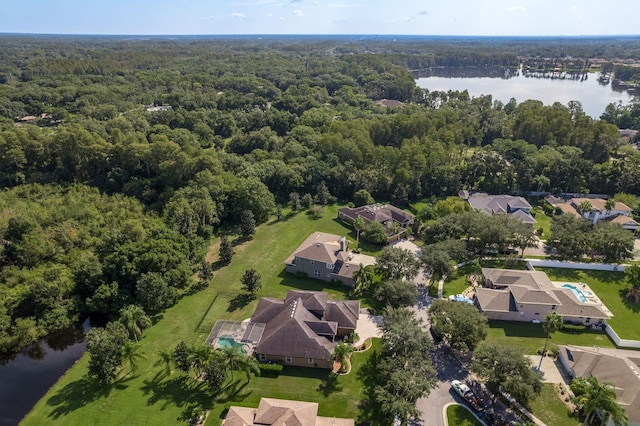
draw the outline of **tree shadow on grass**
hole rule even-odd
[[[121,384],[117,384],[109,386],[86,377],[70,383],[56,393],[47,400],[47,405],[56,407],[49,416],[56,420],[61,416],[66,415],[100,398],[104,398],[108,397],[113,387],[117,389],[126,387]]]
[[[237,295],[232,299],[230,300],[229,305],[226,312],[232,312],[236,310],[244,308],[247,305],[253,300],[254,300],[254,296],[246,293],[242,293]]]
[[[368,423],[372,420],[378,420],[384,418],[380,410],[380,406],[375,399],[374,390],[380,384],[379,367],[382,357],[379,351],[374,351],[369,357],[364,365],[357,371],[357,376],[363,385],[364,391],[363,399],[359,405],[360,411],[357,421],[358,424],[364,423]]]
[[[251,395],[252,390],[248,390],[241,392],[249,383],[245,380],[238,379],[231,382],[226,385],[222,390],[216,399],[216,402],[221,403],[226,403],[230,401],[241,401]]]
[[[622,302],[626,308],[635,313],[636,313],[640,312],[640,303],[635,303],[635,301],[633,297],[627,297],[628,289],[624,288],[623,288],[619,290],[619,294],[622,300]]]
[[[162,401],[164,401],[160,408],[164,409],[171,404],[179,407],[183,407],[188,404],[195,403],[203,407],[210,405],[212,398],[206,386],[203,382],[197,382],[192,378],[185,375],[181,375],[168,380],[145,380],[142,389],[144,395],[149,395],[147,401],[147,405],[151,406]]]
[[[318,387],[318,390],[326,397],[330,396],[332,393],[339,392],[343,390],[343,386],[339,385],[339,376],[331,372],[330,371],[322,381]]]

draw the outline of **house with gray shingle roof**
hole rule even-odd
[[[489,195],[485,193],[476,193],[470,194],[466,192],[461,192],[460,196],[468,201],[472,209],[481,211],[489,215],[502,214],[508,214],[528,225],[533,226],[536,222],[535,218],[531,215],[531,205],[523,197],[507,195]]]
[[[264,331],[255,348],[256,355],[261,362],[277,362],[287,365],[322,368],[333,368],[333,363],[331,359],[336,344],[336,339],[354,332],[357,326],[360,305],[358,300],[329,300],[327,293],[310,291],[290,290],[285,299],[267,298],[261,299],[251,319],[251,323],[264,324]]]
[[[356,286],[352,275],[360,269],[360,265],[366,266],[375,264],[375,257],[353,253],[348,250],[348,242],[345,237],[321,232],[314,232],[285,260],[285,268],[287,272],[304,275],[325,281],[335,280],[351,287]]]
[[[640,425],[640,373],[640,359],[635,351],[621,350],[616,350],[614,355],[610,353],[601,353],[599,348],[590,348],[568,345],[559,345],[558,359],[565,370],[572,378],[577,377],[587,378],[594,375],[601,382],[611,383],[616,394],[616,400],[625,410],[629,419],[629,425]]]
[[[356,218],[361,217],[367,225],[372,222],[381,223],[385,228],[387,232],[387,242],[395,241],[401,238],[405,233],[405,229],[414,224],[414,215],[392,205],[375,203],[377,204],[367,205],[353,208],[351,207],[345,207],[338,210],[338,217],[342,220],[351,224]],[[399,232],[394,233],[394,223],[399,228]]]
[[[543,321],[547,314],[555,312],[563,317],[564,321],[575,323],[593,324],[600,323],[612,316],[606,307],[596,300],[579,300],[574,289],[557,285],[550,281],[545,273],[538,271],[529,271],[483,268],[482,273],[484,286],[476,289],[476,305],[489,319],[515,321]]]

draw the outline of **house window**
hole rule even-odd
[[[310,264],[313,265],[314,263],[313,259],[312,261],[311,259]]]
[[[313,364],[314,360],[313,362],[313,358],[308,358],[308,362],[309,364]]]
[[[523,317],[525,313],[524,312],[520,312],[520,316]]]
[[[539,315],[539,313],[535,313],[534,315]]]
[[[318,270],[314,270],[314,276],[316,277],[320,277],[321,275],[320,271]]]
[[[334,264],[327,263],[326,266],[327,269],[332,269],[334,268]]]
[[[288,363],[292,363],[292,357],[290,356],[285,356],[285,362]]]
[[[589,323],[591,320],[591,318],[586,318],[586,321],[584,322]]]
[[[554,310],[556,309],[556,305],[552,305],[551,309]]]
[[[300,258],[296,256],[294,260],[294,263],[298,263],[300,260]]]
[[[260,354],[259,357],[260,361],[266,361],[266,355],[264,354]]]

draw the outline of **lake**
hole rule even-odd
[[[625,91],[614,90],[609,82],[605,84],[598,81],[599,73],[586,73],[583,79],[553,78],[526,76],[520,71],[510,78],[453,76],[442,76],[447,71],[440,69],[437,76],[420,77],[416,79],[416,83],[419,87],[433,91],[460,91],[467,90],[470,96],[491,95],[493,100],[499,100],[506,104],[512,97],[519,103],[530,99],[541,100],[546,106],[558,101],[564,105],[571,101],[579,101],[582,105],[584,112],[594,118],[599,118],[609,103],[616,103],[620,101],[624,104],[629,103],[634,97]]]
[[[88,320],[84,326],[80,325],[67,329],[48,337],[37,345],[33,346],[4,365],[0,365],[0,426],[16,426],[22,419],[58,380],[82,355],[86,348],[84,333],[88,327]]]

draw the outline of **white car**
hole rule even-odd
[[[458,380],[453,380],[451,384],[451,385],[455,392],[459,394],[461,397],[465,398],[465,395],[471,392],[470,388],[465,384]]]

